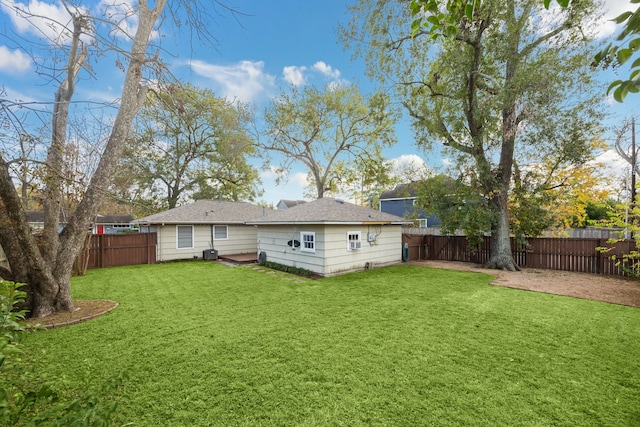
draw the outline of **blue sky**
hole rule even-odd
[[[361,59],[354,63],[337,39],[336,28],[340,22],[345,23],[348,18],[346,7],[352,0],[303,1],[285,0],[227,1],[246,15],[235,19],[227,14],[217,16],[209,31],[220,40],[214,47],[171,43],[171,34],[166,34],[163,44],[169,51],[178,54],[168,59],[175,74],[196,85],[210,88],[218,95],[254,103],[259,113],[269,100],[291,84],[320,83],[331,81],[346,81],[358,84],[365,93],[373,88],[364,74],[364,66]],[[22,37],[31,37],[34,33],[19,24],[19,20],[12,19],[3,8],[0,12],[0,85],[7,93],[2,97],[51,102],[55,88],[37,77],[35,68],[28,56],[21,52],[16,41],[2,36],[14,32]],[[113,100],[119,96],[120,84],[118,71],[101,66],[94,70],[98,76],[97,81],[84,81],[78,86],[77,100]],[[397,128],[398,144],[385,152],[387,158],[403,161],[423,161],[433,168],[441,167],[447,160],[418,150],[407,125],[403,122]],[[272,204],[283,198],[290,199],[302,198],[303,189],[306,172],[301,168],[290,171],[290,179],[286,185],[275,186],[273,174],[269,171],[262,172],[262,177],[265,193],[262,199]],[[612,124],[640,113],[640,95],[630,95],[624,104],[618,104],[603,95],[603,102],[612,115],[608,122]],[[1,0],[0,3],[28,3],[32,9],[50,17],[62,13],[58,1],[16,0]],[[626,0],[607,0],[605,6],[609,11],[607,17],[615,16],[631,7]],[[624,170],[624,165],[616,160],[612,153],[605,153],[600,157],[614,168],[605,173],[617,173]],[[611,23],[603,23],[601,30],[603,37],[610,37],[615,29]],[[614,74],[602,72],[603,81],[614,79]],[[98,1],[82,2],[93,7]]]

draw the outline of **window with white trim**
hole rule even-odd
[[[214,228],[214,240],[224,240],[228,239],[228,227],[225,225],[215,225]]]
[[[177,239],[177,249],[191,249],[194,247],[194,243],[193,226],[191,225],[179,225],[176,227]]]
[[[347,233],[347,250],[349,251],[361,249],[362,245],[361,238],[361,232],[359,231],[351,231]]]
[[[300,247],[301,251],[311,252],[315,252],[315,232],[300,232],[300,239],[301,243]]]

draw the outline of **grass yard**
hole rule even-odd
[[[101,397],[120,401],[116,425],[149,426],[364,426],[374,425],[407,426],[425,425],[640,426],[640,309],[491,286],[489,275],[441,270],[404,265],[300,283],[297,277],[202,261],[94,270],[72,281],[75,299],[114,299],[121,304],[116,310],[89,322],[30,335],[24,347],[44,362],[45,374],[66,375],[70,394],[76,388],[97,386],[126,371],[127,379],[119,395]]]

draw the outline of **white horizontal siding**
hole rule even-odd
[[[278,263],[284,265],[301,268],[321,274],[325,268],[324,257],[323,255],[324,251],[323,230],[322,226],[304,226],[300,227],[295,225],[283,226],[260,225],[258,228],[258,251],[267,253],[267,261]],[[286,244],[291,240],[300,240],[300,231],[305,232],[315,232],[315,243],[316,249],[315,253],[302,251],[300,247],[294,248]]]
[[[369,226],[362,225],[360,226],[328,226],[326,230],[326,249],[325,253],[326,259],[326,268],[324,274],[328,276],[353,271],[364,270],[366,262],[375,267],[395,264],[401,262],[402,246],[401,226],[397,225]],[[358,231],[361,235],[361,249],[353,250],[347,250],[347,233]],[[369,232],[376,238],[375,242],[369,243],[366,236]]]
[[[318,226],[281,226],[259,225],[258,230],[258,250],[267,253],[267,260],[292,267],[303,268],[327,276],[364,269],[367,262],[374,267],[401,263],[402,246],[401,226],[397,225],[373,226],[332,225]],[[316,253],[303,252],[298,248],[291,248],[286,242],[295,239],[300,240],[300,231],[315,232],[316,246]],[[361,231],[362,248],[358,250],[347,251],[347,232]],[[376,242],[372,244],[367,242],[367,232],[378,234]]]
[[[166,225],[157,227],[158,237],[158,252],[157,256],[159,261],[166,261],[184,259],[202,258],[203,251],[212,248],[211,241],[211,225],[194,225],[194,247],[186,249],[178,249],[176,242],[176,225]],[[256,253],[257,249],[257,227],[241,225],[228,225],[228,238],[223,240],[213,240],[213,248],[217,250],[219,255],[239,254],[248,253]]]

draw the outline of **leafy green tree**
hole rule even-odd
[[[614,42],[609,43],[606,47],[595,55],[595,64],[602,64],[605,68],[612,64],[623,65],[635,56],[636,58],[631,65],[629,79],[619,79],[611,83],[607,92],[610,93],[613,89],[614,97],[618,102],[622,102],[628,93],[637,93],[640,89],[640,58],[636,55],[640,48],[640,6],[634,11],[627,11],[615,18],[614,22],[625,25]],[[432,37],[445,36],[451,38],[455,37],[458,31],[457,22],[461,19],[465,18],[472,22],[478,17],[474,14],[484,0],[411,0],[410,9],[414,18],[412,22],[412,31],[415,36],[425,26]],[[572,0],[556,0],[559,5],[564,8],[568,8]],[[544,7],[548,9],[553,0],[543,0]],[[640,0],[630,0],[630,4],[638,4]]]
[[[509,201],[513,186],[513,172],[516,164],[523,170],[553,152],[572,153],[562,160],[565,167],[582,162],[590,156],[590,141],[597,132],[596,126],[599,122],[598,99],[594,95],[591,62],[583,29],[596,11],[591,1],[577,2],[557,13],[546,11],[537,0],[487,0],[477,4],[470,21],[463,12],[454,21],[456,31],[433,32],[430,23],[447,17],[428,15],[425,26],[410,31],[411,13],[404,2],[387,2],[380,0],[361,0],[352,10],[354,18],[341,34],[348,48],[355,42],[356,53],[366,57],[369,73],[385,83],[392,83],[400,100],[412,118],[418,146],[428,149],[439,143],[464,175],[461,181],[477,191],[489,212],[492,246],[488,267],[513,270],[519,269],[512,257]]]
[[[293,88],[291,93],[282,93],[266,110],[264,115],[265,123],[264,140],[257,144],[273,156],[280,156],[280,171],[288,172],[294,163],[299,162],[307,167],[311,182],[314,186],[313,196],[320,199],[327,193],[336,193],[345,188],[360,184],[369,188],[372,182],[385,179],[388,174],[381,151],[395,142],[393,127],[396,118],[388,103],[388,99],[380,93],[369,96],[361,95],[357,86],[341,84],[327,86],[321,89],[311,85],[302,89]]]
[[[488,208],[487,200],[482,197],[477,190],[465,183],[462,176],[458,179],[454,179],[448,176],[440,174],[415,184],[418,196],[416,207],[423,209],[431,214],[435,214],[441,221],[441,230],[443,234],[451,235],[460,230],[464,232],[473,247],[478,247],[482,242],[485,231],[490,229],[491,221],[491,212]]]
[[[123,173],[133,178],[131,185],[147,199],[163,200],[162,208],[175,208],[183,198],[217,198],[235,200],[254,200],[258,194],[258,171],[247,163],[247,158],[254,152],[254,144],[246,131],[252,117],[246,106],[216,97],[210,90],[197,88],[187,84],[183,86],[171,86],[152,92],[138,114],[131,143],[128,148]]]
[[[623,65],[635,57],[630,67],[630,76],[626,79],[619,79],[611,83],[608,89],[608,93],[613,90],[614,97],[618,102],[622,102],[629,93],[638,93],[640,90],[640,57],[637,52],[640,51],[640,6],[634,11],[627,11],[615,18],[614,22],[625,25],[617,37],[615,41],[609,44],[600,52],[595,57],[596,62],[606,67],[612,64]],[[630,4],[635,4],[640,3],[640,0],[630,0]]]

